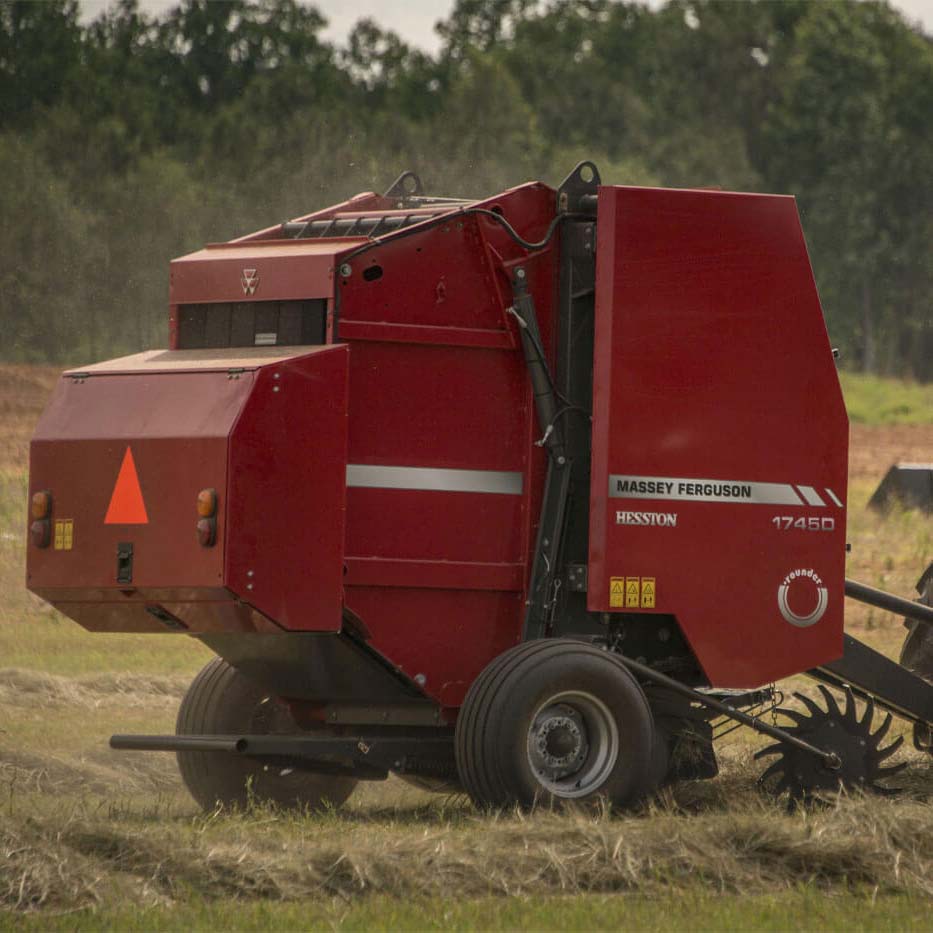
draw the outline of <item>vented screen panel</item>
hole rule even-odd
[[[300,301],[237,302],[181,305],[179,309],[178,349],[186,349],[233,347],[321,345],[326,341],[326,307],[323,299]]]

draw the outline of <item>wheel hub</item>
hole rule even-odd
[[[584,721],[578,712],[566,704],[556,704],[541,711],[536,718],[531,731],[530,751],[533,765],[539,773],[543,773],[553,780],[566,777],[577,770],[585,759],[589,748]]]
[[[601,791],[615,766],[619,755],[619,733],[614,717],[604,702],[586,691],[566,691],[543,702],[531,722],[527,738],[528,763],[541,786],[556,797],[568,799],[581,798]]]

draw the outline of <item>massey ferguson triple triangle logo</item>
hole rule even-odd
[[[251,297],[255,292],[259,283],[259,275],[257,269],[243,269],[241,279],[241,283],[244,294]]]

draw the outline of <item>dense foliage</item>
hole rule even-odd
[[[4,359],[79,361],[165,342],[167,259],[199,246],[284,219],[362,190],[383,189],[402,168],[417,168],[435,193],[474,195],[535,177],[556,183],[581,156],[596,160],[606,181],[793,192],[798,197],[831,334],[848,366],[933,380],[933,42],[884,3],[673,0],[656,11],[636,2],[600,0],[460,0],[438,30],[443,42],[435,57],[410,47],[383,24],[362,20],[340,48],[320,38],[325,21],[313,5],[290,0],[187,0],[158,19],[142,14],[134,0],[120,0],[91,24],[82,25],[75,0],[0,0],[0,313]]]

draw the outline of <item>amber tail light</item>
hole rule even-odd
[[[216,516],[217,512],[218,499],[216,490],[212,488],[206,488],[199,492],[197,498],[197,513],[199,517],[196,527],[198,541],[201,546],[208,547],[213,546],[216,540],[217,520]]]
[[[34,493],[31,499],[30,510],[32,521],[30,527],[30,539],[33,545],[39,548],[47,548],[51,541],[51,526],[52,496],[50,490],[42,490]]]

